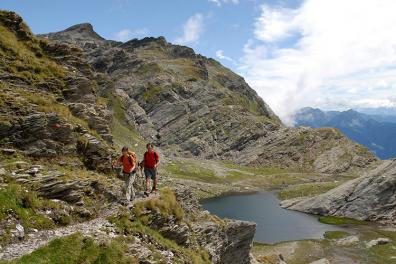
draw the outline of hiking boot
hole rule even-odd
[[[144,194],[146,197],[149,197],[150,193],[147,191],[145,191]]]
[[[151,191],[151,193],[157,193],[158,189],[157,188],[153,188]]]

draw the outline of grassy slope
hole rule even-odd
[[[47,263],[69,264],[76,263],[118,263],[122,264],[133,263],[140,263],[134,257],[125,255],[127,238],[118,238],[112,239],[105,243],[101,244],[97,244],[92,238],[84,237],[81,234],[77,233],[63,238],[59,238],[52,241],[46,246],[34,251],[34,252],[19,259],[11,262],[0,262],[1,263],[8,263],[23,264],[38,263],[42,264]]]
[[[113,117],[111,125],[111,129],[113,137],[113,139],[116,149],[120,149],[124,146],[128,146],[132,148],[135,152],[139,153],[143,153],[145,149],[145,142],[143,138],[136,132],[136,130],[127,123],[125,116],[125,112],[122,104],[118,98],[109,91],[106,96],[108,106],[112,109],[113,113]]]

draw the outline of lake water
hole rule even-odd
[[[244,195],[236,195],[228,196],[206,200],[202,202],[202,206],[211,213],[220,217],[257,222],[255,241],[266,243],[274,243],[284,241],[310,239],[316,239],[323,238],[323,234],[327,231],[346,230],[341,227],[320,223],[317,216],[310,215],[294,211],[284,209],[279,206],[279,201],[275,193],[271,192],[259,192],[254,194]]]

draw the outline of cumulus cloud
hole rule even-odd
[[[183,27],[183,35],[179,37],[174,40],[175,43],[183,45],[190,44],[195,44],[199,39],[203,31],[204,22],[204,18],[202,14],[198,13],[189,18]]]
[[[239,4],[239,0],[209,0],[209,2],[211,2],[217,5],[217,6],[221,6],[223,4],[228,4],[230,3],[235,4]]]
[[[393,10],[396,10],[396,1],[390,0],[329,0],[323,1],[305,0],[300,7],[293,9],[263,5],[261,9],[261,13],[254,25],[254,37],[245,44],[244,55],[241,60],[239,70],[251,85],[270,105],[277,114],[287,123],[291,123],[290,116],[296,109],[305,106],[312,106],[331,109],[365,106],[384,106],[392,104],[392,99],[396,91],[396,33],[396,17]]]
[[[226,60],[234,63],[235,61],[231,58],[225,55],[224,56],[224,51],[222,50],[217,50],[216,53],[216,57],[222,60]]]
[[[135,30],[126,29],[120,30],[120,31],[114,34],[114,39],[120,41],[124,41],[122,42],[129,40],[133,38],[141,38],[147,36],[149,33],[148,29],[144,28]]]

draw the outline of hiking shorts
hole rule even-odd
[[[144,171],[145,176],[146,180],[149,179],[156,180],[157,176],[157,172],[156,168],[145,168]]]

